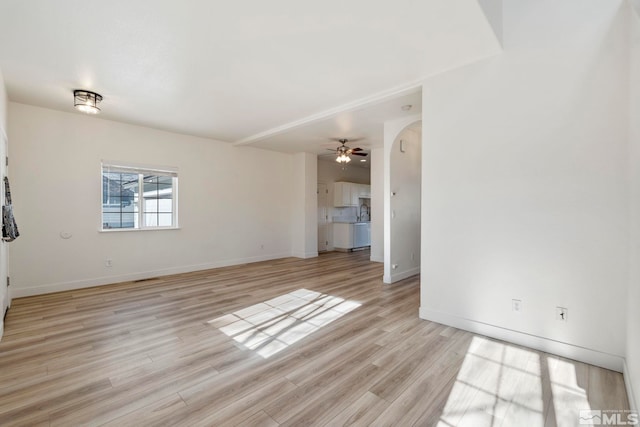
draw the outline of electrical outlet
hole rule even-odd
[[[522,301],[518,299],[512,299],[512,311],[520,313],[522,310]]]
[[[556,320],[564,322],[568,322],[568,309],[564,307],[556,307]]]
[[[105,267],[108,267],[109,268],[113,266],[112,261],[112,260],[108,258],[108,259],[105,260]]]
[[[415,253],[411,253],[411,259],[412,261],[415,260]]]

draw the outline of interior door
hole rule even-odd
[[[328,217],[329,213],[328,196],[328,189],[326,184],[322,183],[318,183],[317,190],[318,226],[318,252],[327,251],[328,247],[329,234],[328,232],[329,226]]]

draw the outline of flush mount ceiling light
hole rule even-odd
[[[96,114],[100,112],[100,108],[96,106],[102,101],[103,97],[100,95],[94,92],[83,90],[74,90],[74,107],[78,110],[85,113],[92,114]]]

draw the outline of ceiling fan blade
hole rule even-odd
[[[339,138],[331,137],[333,138],[329,138],[329,140],[334,141],[341,143],[344,141],[344,143],[350,143],[366,139],[364,137],[352,138],[347,138],[341,137],[343,138]]]
[[[363,153],[355,152],[350,154],[353,154],[351,155],[360,156],[366,156],[369,154],[367,153]]]
[[[354,152],[358,151],[362,151],[364,149],[357,147],[350,150]]]

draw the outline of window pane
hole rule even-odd
[[[119,211],[121,204],[121,197],[119,196],[115,196],[111,195],[106,198],[106,200],[103,200],[103,208],[107,211],[111,212],[115,212]]]
[[[172,185],[170,184],[158,184],[158,192],[160,196],[173,193],[172,192]]]
[[[172,199],[159,199],[158,202],[158,212],[172,213],[173,205]]]
[[[162,227],[169,227],[173,225],[172,223],[172,219],[173,215],[170,213],[162,213],[158,214],[158,225]]]
[[[121,228],[120,215],[119,213],[103,213],[102,219],[103,225],[103,229],[104,229]]]
[[[137,198],[133,196],[129,196],[125,197],[121,197],[121,207],[122,211],[132,212],[137,211]]]
[[[173,209],[173,204],[172,200],[173,194],[172,181],[173,183],[172,177],[160,176],[145,176],[144,182],[144,213],[155,213],[160,212],[171,213]]]
[[[120,196],[121,186],[121,175],[118,173],[103,173],[103,203],[111,196]]]
[[[126,197],[137,196],[139,192],[139,182],[137,178],[129,180],[123,180],[122,183],[122,196]]]
[[[154,198],[146,198],[145,196],[144,202],[144,206],[143,208],[145,213],[154,213],[158,212],[158,199]]]
[[[103,229],[153,227],[168,227],[175,226],[173,219],[174,215],[173,197],[174,189],[172,184],[176,181],[173,176],[161,175],[156,175],[152,172],[148,173],[113,172],[105,165],[102,174],[103,195],[102,208]],[[143,183],[143,188],[139,188],[141,178]],[[141,218],[139,214],[139,208],[143,209]],[[140,205],[140,197],[142,197],[142,202]],[[137,223],[142,219],[142,224]]]
[[[127,174],[122,174],[121,179],[121,195],[123,199],[123,206],[128,206],[132,200],[137,194],[139,185],[137,175]]]
[[[120,197],[109,197],[103,205],[102,210],[103,214],[102,221],[104,229],[119,228],[121,227],[120,213],[121,211],[120,202]]]
[[[131,184],[135,184],[136,188],[138,185],[138,180],[139,174],[123,173],[120,179],[125,187]]]
[[[154,213],[153,214],[149,214],[145,213],[144,216],[144,225],[145,227],[149,227],[158,226],[158,214]]]
[[[103,172],[103,177],[109,180],[113,180],[118,181],[120,180],[121,173],[117,172]]]
[[[131,212],[123,212],[122,215],[121,224],[121,228],[135,228],[136,226],[137,217],[137,213]]]
[[[121,182],[119,181],[107,180],[103,182],[103,196],[110,197],[116,196],[120,196],[121,194]]]
[[[153,196],[155,197],[157,195],[158,185],[157,183],[150,183],[144,182],[144,193],[145,197],[149,196]]]
[[[139,184],[138,179],[138,174],[109,172],[103,172],[103,229],[126,228],[135,228],[137,205],[137,196]]]

